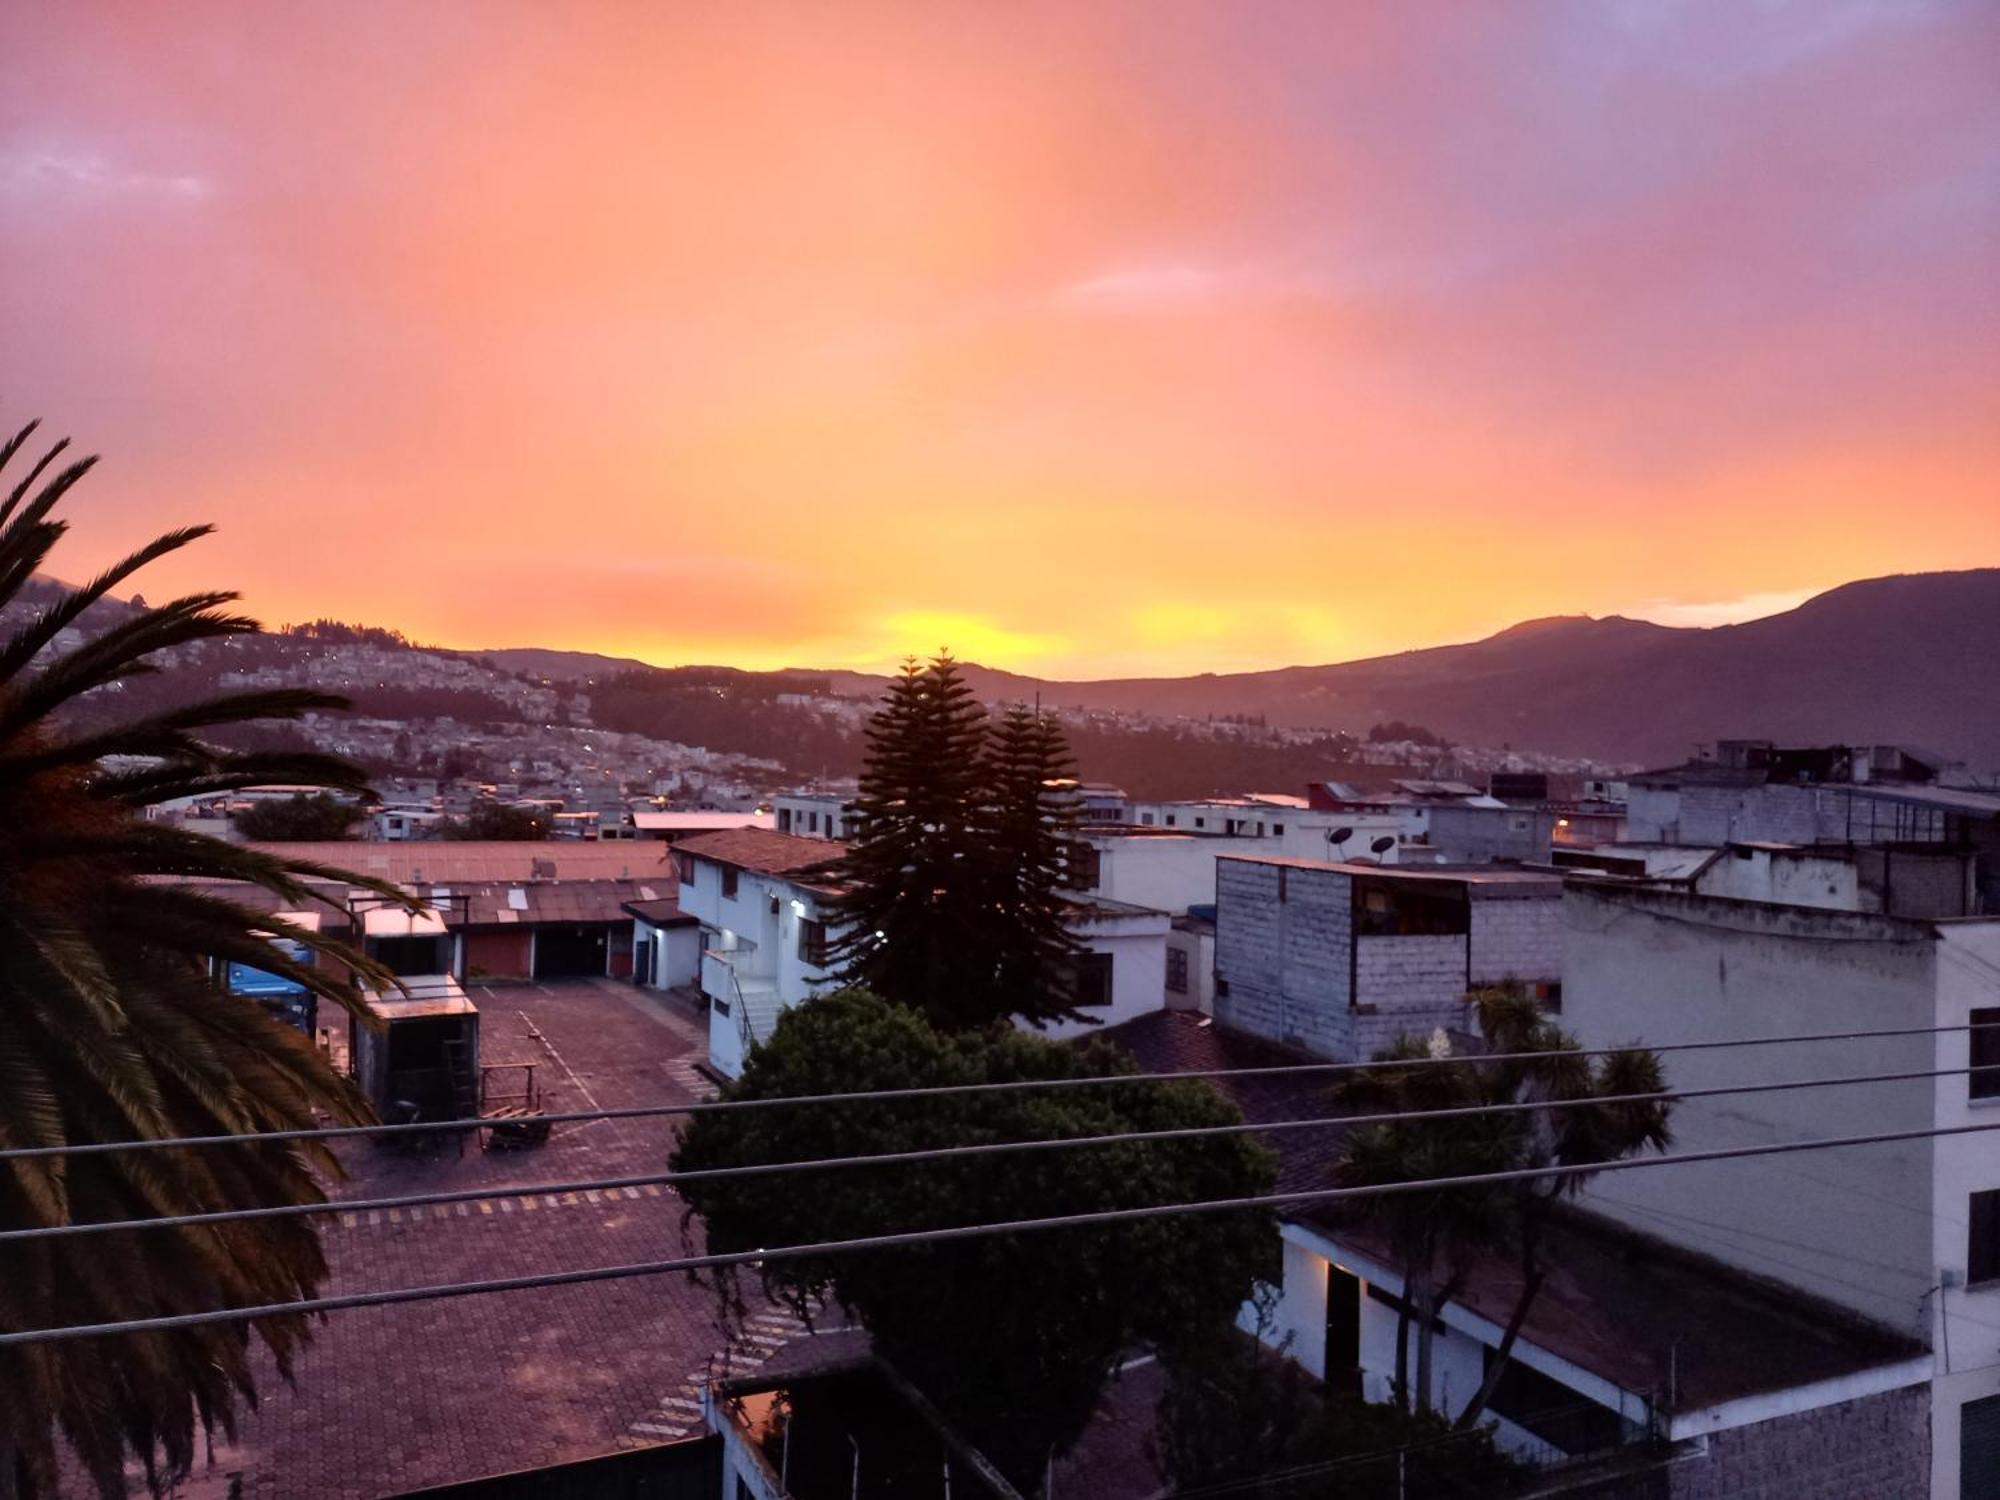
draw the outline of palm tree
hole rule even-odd
[[[1498,1187],[1470,1186],[1386,1194],[1351,1201],[1358,1220],[1379,1227],[1387,1238],[1404,1286],[1399,1302],[1394,1397],[1404,1410],[1429,1411],[1432,1398],[1432,1360],[1438,1311],[1460,1290],[1470,1252],[1498,1241],[1504,1231],[1506,1196]],[[1384,1123],[1355,1130],[1345,1144],[1335,1179],[1343,1186],[1375,1185],[1503,1171],[1517,1165],[1518,1128],[1507,1116],[1474,1115],[1460,1118]],[[1437,1051],[1426,1039],[1403,1037],[1376,1055],[1378,1066],[1356,1073],[1333,1091],[1337,1108],[1366,1113],[1410,1113],[1474,1107],[1486,1102],[1478,1068],[1428,1066]],[[1413,1327],[1416,1371],[1409,1370]]]
[[[1472,998],[1482,1036],[1495,1054],[1532,1054],[1522,1060],[1482,1067],[1484,1090],[1494,1102],[1571,1101],[1565,1108],[1514,1115],[1519,1134],[1517,1167],[1586,1168],[1665,1148],[1671,1141],[1669,1101],[1587,1103],[1662,1093],[1666,1085],[1658,1053],[1638,1049],[1618,1051],[1597,1060],[1581,1056],[1577,1040],[1559,1027],[1516,985],[1476,992]],[[1481,1386],[1456,1420],[1459,1428],[1470,1428],[1484,1412],[1506,1369],[1518,1336],[1547,1276],[1541,1255],[1546,1226],[1561,1201],[1579,1196],[1594,1172],[1574,1170],[1560,1177],[1522,1179],[1506,1187],[1511,1200],[1510,1230],[1521,1275],[1521,1288]]]
[[[168,532],[79,588],[53,591],[36,576],[67,527],[55,508],[95,460],[74,461],[45,478],[66,445],[57,442],[0,503],[0,611],[25,621],[0,642],[0,1148],[303,1128],[366,1119],[366,1104],[305,1037],[210,981],[212,963],[235,960],[286,976],[336,1004],[355,1005],[354,979],[394,982],[339,944],[196,888],[206,882],[248,882],[293,907],[312,901],[311,876],[404,896],[364,877],[268,855],[146,819],[146,810],[172,799],[275,781],[361,791],[365,775],[346,761],[302,751],[227,752],[208,738],[216,729],[340,704],[303,690],[244,693],[120,714],[133,689],[174,650],[256,630],[255,622],[226,610],[233,593],[197,593],[154,607],[101,608],[117,622],[65,651],[57,640],[137,570],[205,535],[206,526]],[[199,1428],[232,1430],[237,1402],[254,1403],[250,1328],[234,1324],[0,1348],[0,1497],[51,1494],[63,1440],[102,1496],[124,1495],[127,1457],[139,1461],[155,1490],[191,1467]],[[0,1329],[21,1330],[289,1301],[312,1295],[328,1268],[306,1217],[200,1227],[158,1227],[73,1240],[0,1243]],[[0,1160],[0,1229],[321,1201],[336,1160],[316,1145],[264,1144]],[[304,1319],[284,1316],[254,1326],[283,1374],[308,1333]],[[298,963],[273,945],[280,936],[333,962]],[[0,447],[0,473],[34,433],[33,423]]]

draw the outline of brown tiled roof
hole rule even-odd
[[[848,846],[842,841],[802,837],[764,829],[740,828],[699,835],[682,840],[673,847],[681,853],[726,864],[757,873],[786,876],[805,871],[843,856]]]
[[[1826,1380],[1919,1355],[1922,1346],[1791,1288],[1773,1286],[1585,1211],[1560,1211],[1547,1230],[1541,1254],[1547,1277],[1523,1325],[1522,1338],[1630,1392],[1647,1395],[1676,1412],[1695,1411],[1727,1401]],[[1464,1261],[1466,1282],[1454,1301],[1495,1324],[1505,1325],[1522,1286],[1518,1262],[1506,1251],[1478,1251]],[[1386,1230],[1329,1206],[1308,1206],[1287,1213],[1381,1264],[1396,1265]]]
[[[1143,1072],[1182,1073],[1323,1063],[1326,1059],[1220,1025],[1194,1011],[1158,1010],[1088,1035],[1113,1043],[1133,1058]],[[1328,1098],[1331,1075],[1322,1072],[1213,1080],[1251,1123],[1323,1118],[1334,1112]],[[1302,1190],[1331,1185],[1332,1169],[1339,1158],[1344,1131],[1338,1126],[1284,1131],[1263,1137],[1279,1155],[1278,1191]]]
[[[264,843],[251,846],[282,857],[308,860],[401,884],[632,878],[662,880],[671,888],[675,882],[668,845],[655,840],[439,841]]]
[[[433,897],[449,926],[496,927],[542,924],[628,923],[627,902],[662,902],[674,906],[669,894],[677,888],[668,880],[657,878],[650,880],[572,880],[464,885],[427,885],[420,888],[424,895]]]

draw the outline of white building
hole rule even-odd
[[[773,826],[779,832],[810,838],[844,839],[852,835],[852,794],[812,792],[797,792],[778,795],[772,799],[773,822],[764,826]]]
[[[1906,1037],[1668,1054],[1669,1082],[1687,1088],[1764,1080],[1943,1071],[1940,1077],[1682,1101],[1674,1112],[1675,1150],[1696,1151],[1827,1136],[2000,1122],[2000,1076],[1966,1075],[1975,1044],[1963,1029],[1924,1034],[1924,1029],[2000,1022],[2000,919],[1923,920],[1578,880],[1565,895],[1565,1021],[1585,1046],[1911,1028]],[[1602,1176],[1588,1192],[1592,1209],[1753,1274],[1797,1287],[1926,1346],[1933,1500],[1993,1496],[2000,1481],[2000,1135],[1972,1134]],[[1977,1061],[2000,1064],[2000,1033],[1979,1033]]]
[[[749,1046],[770,1036],[783,1010],[831,987],[829,907],[834,890],[813,875],[816,868],[843,852],[840,843],[760,829],[741,829],[685,839],[675,851],[682,865],[677,909],[700,920],[703,946],[698,984],[710,1003],[710,1061],[725,1076],[739,1076]],[[1161,1007],[1165,991],[1168,914],[1104,897],[1076,895],[1072,930],[1089,950],[1079,970],[1079,1003],[1090,1019],[1049,1027],[1041,1033],[1053,1037],[1075,1036]]]
[[[1218,1022],[1343,1061],[1366,1058],[1401,1036],[1464,1026],[1468,991],[1488,986],[1521,984],[1556,1009],[1562,1005],[1561,877],[1550,874],[1482,867],[1451,870],[1376,867],[1270,856],[1228,856],[1218,862],[1214,1012]]]

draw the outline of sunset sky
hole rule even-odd
[[[0,311],[7,419],[38,415],[106,460],[80,496],[59,571],[75,577],[169,524],[214,519],[223,532],[142,587],[238,586],[266,620],[365,619],[453,646],[558,645],[678,662],[870,666],[949,642],[962,656],[1052,676],[1182,672],[1326,661],[1476,636],[1529,616],[1587,611],[1699,624],[1759,614],[1855,576],[2000,563],[2000,4],[1817,0],[1356,3],[792,3],[70,4],[0,14]]]

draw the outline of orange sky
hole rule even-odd
[[[104,453],[58,571],[74,576],[165,525],[213,518],[224,532],[143,586],[238,585],[265,619],[361,618],[453,645],[545,644],[679,661],[870,666],[930,648],[1051,675],[1183,672],[1330,660],[1472,636],[1539,613],[1619,611],[1690,623],[1745,616],[1858,575],[2000,563],[2000,10],[1981,3],[1490,3],[558,5],[12,6],[0,18],[0,261],[9,407]]]

